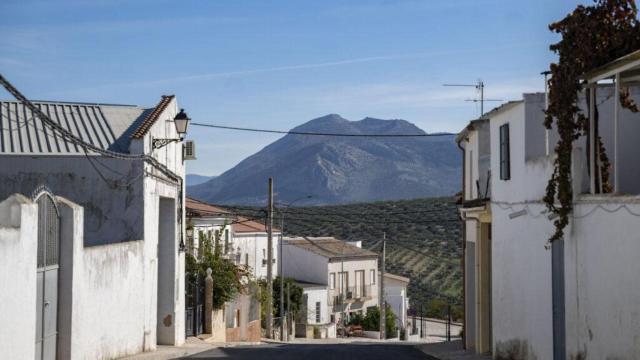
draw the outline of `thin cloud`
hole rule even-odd
[[[314,69],[380,61],[432,57],[436,56],[453,55],[468,52],[466,51],[442,51],[438,52],[419,53],[409,54],[387,55],[356,58],[316,63],[303,64],[264,68],[224,72],[206,73],[143,81],[122,83],[107,84],[94,87],[61,91],[62,93],[94,90],[117,87],[134,87],[151,86],[183,82],[204,81],[222,78],[239,77],[264,73],[268,73],[298,70]]]

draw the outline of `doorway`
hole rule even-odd
[[[158,268],[157,289],[157,344],[162,345],[174,345],[175,341],[175,300],[178,296],[177,286],[177,282],[175,278],[176,270],[177,242],[176,242],[177,212],[174,199],[161,197],[159,201],[158,224],[158,260],[157,264]]]
[[[42,192],[35,198],[38,205],[37,267],[36,334],[36,360],[56,360],[58,330],[57,318],[58,314],[58,282],[59,260],[60,216],[53,196],[47,192]]]

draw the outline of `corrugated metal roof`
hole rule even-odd
[[[151,111],[137,106],[37,101],[33,103],[54,121],[80,138],[100,148],[124,153],[128,152],[132,132],[146,116]],[[35,118],[30,110],[20,102],[14,101],[0,101],[0,154],[57,155],[84,155],[82,148],[53,133],[50,127],[45,126],[39,118]]]

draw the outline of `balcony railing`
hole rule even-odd
[[[355,302],[360,301],[364,301],[372,299],[372,289],[375,288],[375,285],[364,285],[358,286],[348,287],[342,290],[338,288],[329,290],[329,305],[342,305],[340,304]]]

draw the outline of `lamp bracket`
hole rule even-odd
[[[159,149],[173,142],[178,142],[182,140],[183,139],[177,138],[173,139],[161,138],[152,138],[152,148],[155,149]]]

